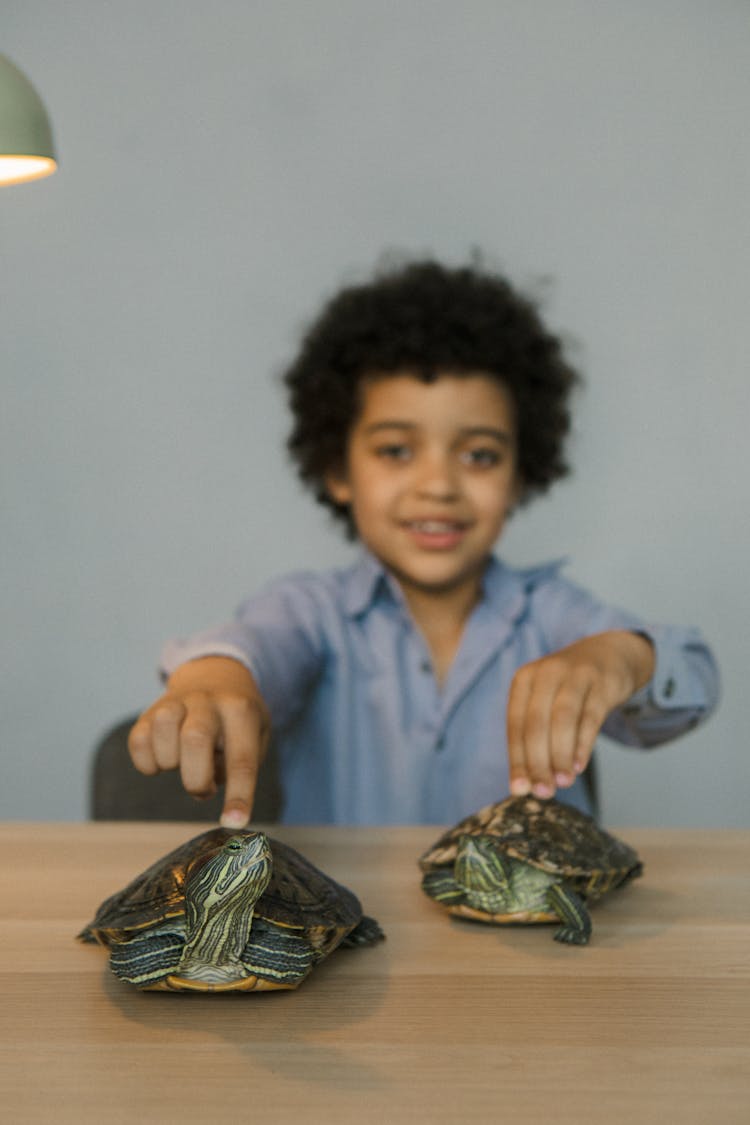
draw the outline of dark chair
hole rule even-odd
[[[595,754],[592,754],[588,764],[581,776],[583,784],[586,790],[591,809],[591,814],[598,820],[600,810],[598,777],[597,764],[595,758]]]
[[[116,725],[105,734],[95,748],[90,782],[89,811],[92,820],[151,820],[218,821],[222,808],[223,790],[205,800],[196,799],[182,788],[179,771],[174,770],[151,776],[140,774],[132,764],[127,747],[127,736],[138,716],[131,716]],[[271,823],[278,820],[282,803],[282,793],[275,756],[270,746],[259,776],[252,817],[254,823]]]

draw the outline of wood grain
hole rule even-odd
[[[111,976],[105,951],[73,940],[103,898],[202,826],[185,824],[0,824],[0,1092],[0,1122],[212,1122],[227,1116],[267,1123],[460,1123],[471,1119],[515,1122],[740,1123],[750,1121],[750,831],[617,830],[642,853],[645,876],[592,909],[593,938],[588,948],[563,947],[552,940],[553,926],[497,928],[452,919],[421,893],[416,860],[438,833],[432,828],[272,828],[275,833],[354,890],[387,932],[387,940],[376,947],[336,952],[294,993],[216,996],[140,993]]]

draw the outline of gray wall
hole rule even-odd
[[[521,285],[542,296],[549,321],[568,335],[587,378],[572,451],[577,475],[514,521],[502,549],[512,563],[571,555],[571,576],[653,620],[699,624],[716,646],[725,676],[722,710],[706,728],[649,756],[605,745],[600,754],[608,822],[748,825],[747,641],[750,243],[750,4],[728,0],[325,0],[267,3],[185,0],[3,0],[0,47],[32,76],[51,110],[63,164],[52,180],[0,191],[2,436],[1,817],[83,819],[90,748],[102,727],[153,699],[161,640],[221,619],[266,577],[300,566],[337,564],[350,551],[295,482],[282,449],[287,420],[276,377],[312,311],[342,281],[364,276],[383,249],[434,253],[456,263],[477,246]]]

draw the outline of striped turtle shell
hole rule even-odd
[[[363,914],[359,899],[347,888],[330,878],[293,848],[276,839],[266,837],[272,856],[271,879],[255,905],[250,935],[241,959],[251,967],[253,977],[223,990],[252,990],[296,987],[313,966],[342,944],[365,944],[383,937],[377,922]],[[81,941],[94,941],[109,948],[112,971],[118,976],[142,988],[169,989],[177,986],[168,982],[185,944],[185,884],[189,876],[219,851],[236,832],[217,827],[195,837],[165,855],[101,904],[93,920],[77,935]]]
[[[594,900],[641,873],[642,865],[635,850],[597,825],[594,819],[571,806],[552,799],[541,800],[530,795],[505,800],[485,807],[466,818],[444,833],[419,860],[420,867],[426,871],[453,864],[462,836],[490,836],[503,853],[566,881],[570,886]]]

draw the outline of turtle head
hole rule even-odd
[[[483,910],[501,911],[510,903],[511,895],[512,862],[504,855],[493,840],[485,836],[465,834],[460,837],[454,865],[454,877],[457,884],[465,891],[470,902]]]
[[[240,910],[252,908],[269,882],[272,868],[272,855],[267,837],[258,831],[230,836],[222,847],[188,871],[185,889],[186,906],[189,914],[193,912],[199,916],[234,907]]]
[[[185,915],[186,941],[181,963],[184,970],[190,966],[193,973],[210,980],[212,971],[223,972],[222,966],[236,964],[248,938],[255,906],[270,880],[272,869],[272,856],[268,838],[261,832],[250,832],[231,836],[220,849],[188,871],[185,886]]]

